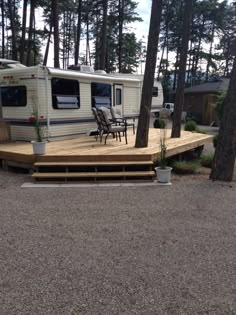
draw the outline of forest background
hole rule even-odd
[[[151,1],[115,0],[54,0],[50,1],[42,0],[1,0],[1,11],[0,30],[1,42],[0,49],[1,57],[17,60],[28,66],[40,63],[64,69],[73,64],[86,64],[108,72],[121,72],[128,73],[144,71],[148,27],[151,5]],[[229,1],[211,0],[194,0],[187,63],[186,79],[185,86],[191,86],[205,81],[214,80],[221,76],[228,77],[231,71],[233,59],[232,52],[232,40],[235,27],[235,9],[233,3]],[[176,90],[179,61],[184,0],[168,0],[164,2],[163,8],[156,74],[157,79],[162,79],[163,86]]]

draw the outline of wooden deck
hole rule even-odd
[[[154,161],[159,157],[160,151],[160,130],[156,129],[150,128],[149,135],[149,144],[147,148],[135,148],[135,135],[132,134],[132,130],[129,130],[128,135],[128,144],[126,145],[123,137],[121,142],[117,141],[110,136],[107,140],[107,144],[96,142],[95,138],[84,135],[75,139],[49,142],[47,145],[47,154],[40,156],[35,156],[32,151],[32,145],[28,142],[18,142],[4,143],[0,144],[0,160],[5,161],[12,161],[32,165],[36,162],[91,162],[134,161]],[[170,134],[171,130],[167,130],[167,139],[166,143],[167,147],[167,156],[172,156],[192,149],[203,145],[212,141],[212,136],[204,134],[182,131],[181,138],[174,139],[170,138]]]

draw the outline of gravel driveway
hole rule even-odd
[[[8,173],[0,171],[0,235],[1,239],[0,256],[0,315],[47,315],[87,314],[96,315],[141,314],[145,315],[180,314],[220,314],[236,314],[236,182],[228,184],[209,181],[206,175],[195,177],[174,177],[172,186],[97,187],[85,188],[20,188],[22,183],[29,180],[27,175]]]

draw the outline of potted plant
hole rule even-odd
[[[43,115],[39,115],[37,111],[35,110],[34,110],[29,118],[29,121],[34,127],[36,135],[36,139],[35,141],[31,141],[33,148],[33,153],[39,155],[45,154],[46,150],[46,146],[47,140],[46,142],[45,137],[46,127],[43,125],[44,117]]]
[[[171,172],[172,168],[168,166],[167,165],[166,150],[167,152],[166,141],[166,129],[164,128],[162,129],[160,129],[160,159],[158,160],[159,164],[159,166],[155,168],[156,173],[158,182],[163,183],[170,183],[171,176]]]

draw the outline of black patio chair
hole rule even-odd
[[[125,137],[126,143],[127,145],[127,127],[126,123],[121,124],[121,123],[112,121],[108,117],[107,108],[105,109],[101,107],[98,110],[97,108],[97,113],[101,123],[101,136],[100,141],[102,141],[102,137],[106,132],[105,143],[106,145],[106,141],[109,134],[112,134],[113,136],[119,137],[120,142],[121,140],[121,133],[123,133]]]
[[[95,136],[96,138],[96,142],[98,138],[98,136],[100,137],[100,141],[101,143],[102,133],[102,127],[101,122],[99,116],[97,112],[97,110],[94,106],[92,109],[92,110],[95,120],[97,124],[97,135]]]
[[[135,123],[127,122],[127,120],[122,116],[120,110],[118,109],[113,108],[115,107],[111,107],[111,114],[113,121],[123,124],[121,123],[125,123],[127,127],[131,126],[133,129],[133,134],[135,134]]]

